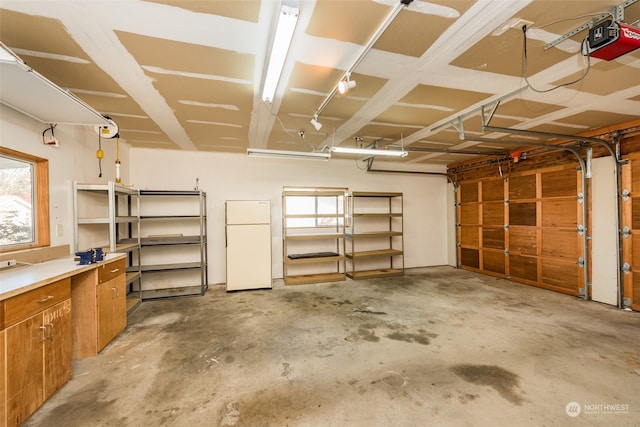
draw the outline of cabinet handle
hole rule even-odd
[[[116,287],[112,287],[113,297],[113,298],[117,297],[117,289]]]
[[[114,269],[110,270],[110,273],[115,273],[119,271],[119,268]]]
[[[47,337],[45,336],[46,332],[46,328],[47,329],[45,325],[41,325],[39,328],[42,332],[42,338],[38,341],[42,343],[42,342],[46,341]]]
[[[54,297],[50,295],[42,299],[38,300],[38,303],[45,303],[50,300],[54,298]]]

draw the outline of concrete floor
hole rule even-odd
[[[411,270],[403,277],[288,287],[278,284],[272,290],[227,293],[218,285],[201,297],[145,302],[129,316],[129,327],[97,357],[75,361],[73,379],[34,415],[25,426],[314,426],[598,426],[640,426],[640,313],[630,312],[560,294],[447,267]]]

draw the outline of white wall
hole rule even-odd
[[[447,186],[445,177],[435,175],[380,173],[369,173],[358,168],[355,161],[332,159],[328,162],[264,158],[250,158],[244,155],[130,148],[130,184],[139,189],[191,190],[199,179],[199,188],[207,192],[209,284],[225,283],[224,204],[226,200],[243,199],[270,199],[272,206],[272,234],[273,272],[274,278],[282,278],[281,195],[283,186],[347,187],[357,191],[398,191],[404,193],[405,268],[447,264],[448,258]],[[424,170],[443,172],[444,167],[432,167]],[[420,165],[408,165],[402,166],[419,171]],[[376,163],[376,167],[393,168],[385,163]]]
[[[52,246],[68,244],[73,252],[73,198],[72,183],[75,178],[81,182],[104,183],[115,179],[115,141],[102,139],[102,147],[106,157],[102,160],[103,171],[102,179],[98,177],[98,161],[96,157],[98,146],[98,137],[92,126],[57,125],[54,132],[60,143],[58,148],[47,146],[42,143],[42,133],[48,126],[5,106],[0,104],[0,142],[2,146],[49,160],[50,224]],[[123,165],[123,183],[128,179],[127,173],[128,154],[129,150],[126,144],[120,142],[120,158]],[[57,224],[62,224],[62,236],[56,236]]]

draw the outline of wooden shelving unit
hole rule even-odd
[[[284,281],[286,285],[293,285],[341,281],[346,280],[345,269],[344,243],[345,233],[345,201],[346,189],[333,189],[319,188],[299,189],[285,188],[282,193],[283,213],[283,261]]]
[[[351,192],[348,197],[349,212],[347,216],[348,222],[346,233],[346,253],[347,276],[352,279],[358,279],[404,275],[403,220],[403,194],[394,192]]]
[[[141,288],[140,249],[140,241],[139,237],[140,226],[139,207],[140,199],[139,190],[119,185],[112,181],[102,184],[81,183],[73,181],[74,231],[74,252],[83,251],[97,247],[103,247],[103,251],[122,253],[127,254],[126,274],[127,312],[132,311],[142,300]]]

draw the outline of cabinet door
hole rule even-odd
[[[5,332],[3,329],[0,333],[0,426],[6,425],[6,392],[5,388],[6,382],[6,371],[5,348]]]
[[[6,329],[6,370],[7,426],[17,426],[23,422],[44,402],[43,387],[43,350],[44,332],[42,322],[42,314],[37,314]]]
[[[98,351],[100,351],[116,336],[123,330],[126,325],[126,296],[125,291],[126,279],[124,274],[100,284],[97,287],[98,323]]]
[[[67,383],[71,376],[72,358],[71,300],[69,299],[43,312],[45,338],[44,345],[44,396],[45,400]]]

